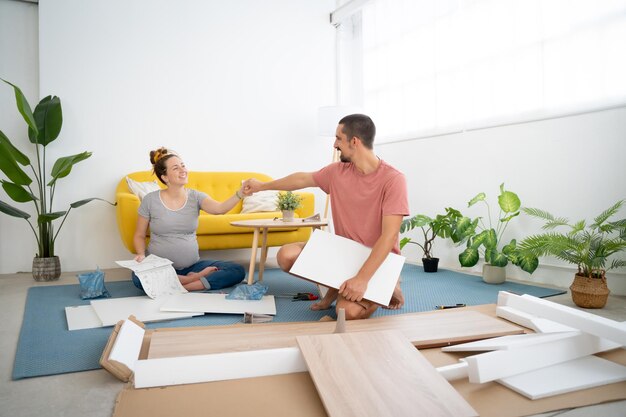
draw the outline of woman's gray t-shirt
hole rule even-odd
[[[138,211],[139,215],[149,220],[150,240],[148,247],[148,253],[173,261],[174,268],[181,269],[191,266],[199,260],[199,249],[196,234],[199,212],[202,201],[207,198],[207,194],[191,189],[187,189],[187,200],[184,206],[177,210],[168,209],[163,203],[160,197],[160,191],[155,191],[148,194],[143,198]]]

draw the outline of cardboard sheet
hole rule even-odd
[[[309,373],[283,375],[158,388],[136,389],[127,384],[116,401],[113,417],[133,417],[139,415],[148,415],[152,417],[183,415],[190,417],[213,415],[226,417],[233,416],[253,415],[258,417],[311,416],[323,417],[327,416]],[[513,417],[626,399],[626,382],[617,383],[604,386],[532,401],[517,393],[495,382],[483,384],[470,384],[466,379],[451,382],[453,386],[482,417]],[[423,355],[436,367],[457,363],[459,358],[464,357],[466,353],[443,353],[440,348],[419,349]],[[596,355],[626,366],[626,350],[620,349]],[[495,316],[495,305],[467,307]],[[148,330],[140,358],[147,358],[147,347],[154,332]],[[431,314],[446,314],[451,311],[442,310]],[[266,324],[245,326],[267,326]],[[244,395],[247,401],[240,401]]]

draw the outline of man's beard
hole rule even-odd
[[[340,150],[337,151],[340,153],[339,156],[340,162],[345,163],[350,163],[351,161],[351,159],[350,158],[343,155]]]

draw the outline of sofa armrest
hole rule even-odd
[[[138,216],[138,209],[140,205],[140,201],[138,197],[129,192],[118,192],[116,195],[117,207],[116,205],[117,215],[117,222],[120,235],[124,245],[131,253],[135,253],[133,238]]]

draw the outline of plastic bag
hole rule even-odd
[[[257,282],[251,285],[243,284],[239,285],[228,294],[225,298],[232,300],[260,300],[263,296],[268,290],[268,286]]]
[[[79,274],[77,275],[80,285],[80,295],[81,299],[107,298],[111,297],[104,284],[104,280],[105,274],[98,267],[96,271]]]

